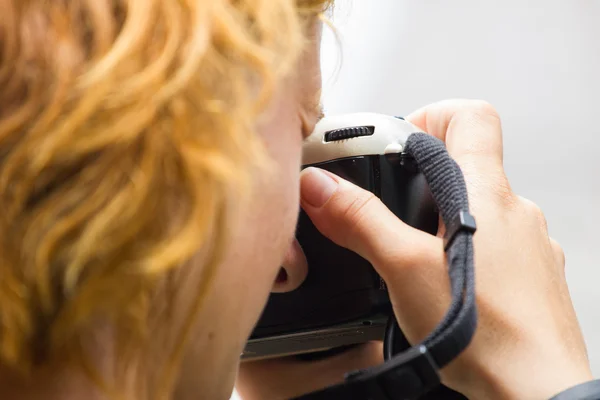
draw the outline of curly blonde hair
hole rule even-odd
[[[152,354],[147,332],[168,331],[168,305],[172,274],[202,249],[206,254],[197,300],[189,319],[196,313],[211,282],[223,245],[228,203],[245,199],[253,175],[266,157],[255,132],[256,121],[279,81],[290,74],[305,42],[307,23],[325,10],[330,0],[0,0],[0,157],[0,365],[28,376],[39,366],[59,360],[86,366],[81,341],[100,320],[110,322],[116,336],[120,368],[139,362],[143,354]],[[170,366],[179,360],[190,326],[188,321],[169,351]],[[173,383],[173,373],[162,373],[161,392],[166,395]]]

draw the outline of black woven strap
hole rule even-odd
[[[424,133],[414,133],[408,139],[405,152],[413,157],[427,181],[432,194],[447,229],[444,245],[448,261],[452,298],[452,302],[445,317],[432,333],[421,343],[397,354],[391,354],[385,363],[376,367],[351,373],[347,375],[344,383],[297,398],[307,400],[333,400],[337,399],[352,400],[387,400],[416,399],[440,385],[439,370],[453,360],[469,345],[475,332],[477,324],[477,316],[475,300],[475,283],[472,236],[475,231],[475,221],[469,213],[467,190],[461,170],[448,153],[442,141]]]
[[[467,189],[461,169],[449,155],[443,143],[438,139],[424,133],[415,133],[409,137],[405,151],[414,157],[429,186],[447,230],[445,240],[446,255],[448,260],[452,297],[452,302],[446,316],[434,331],[422,343],[427,347],[438,367],[442,368],[459,355],[469,344],[476,330],[477,320],[475,293],[474,255],[472,236],[476,229],[474,219],[469,213]]]

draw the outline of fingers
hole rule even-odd
[[[449,278],[447,273],[446,262],[441,239],[413,228],[404,223],[398,218],[373,194],[351,183],[325,171],[313,168],[304,169],[301,177],[302,207],[320,232],[336,243],[357,253],[369,261],[387,283],[398,321],[409,340],[414,343],[424,338],[443,316],[450,302]]]
[[[304,170],[301,176],[302,206],[320,232],[337,244],[356,252],[376,266],[384,278],[393,270],[406,269],[439,261],[441,243],[439,239],[409,226],[396,217],[374,194],[328,172],[313,167]]]
[[[414,124],[426,132],[445,142],[449,152],[461,167],[476,170],[482,170],[488,173],[492,170],[502,170],[503,158],[502,128],[500,119],[495,109],[488,103],[476,100],[447,100],[430,105],[418,110],[406,117],[406,120]]]
[[[427,106],[409,115],[406,120],[414,124],[424,131],[444,141],[449,153],[459,165],[466,179],[470,198],[475,213],[486,207],[483,203],[492,203],[496,209],[513,206],[515,198],[503,168],[503,145],[501,119],[495,109],[488,103],[477,100],[447,100]]]

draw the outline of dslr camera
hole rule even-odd
[[[242,354],[242,360],[253,360],[293,355],[304,356],[326,352],[371,341],[382,341],[389,318],[393,313],[386,285],[370,263],[355,253],[334,243],[319,232],[301,209],[299,216],[296,237],[307,259],[309,271],[306,279],[301,286],[292,292],[272,294]],[[375,194],[401,220],[416,228],[433,234],[437,233],[439,216],[425,180],[411,157],[404,153],[404,146],[409,135],[420,130],[402,118],[372,113],[358,113],[327,117],[319,122],[315,130],[305,141],[303,151],[303,168],[314,166],[331,172]]]

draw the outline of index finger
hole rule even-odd
[[[502,128],[500,118],[496,110],[488,103],[478,100],[447,100],[429,105],[414,112],[405,118],[409,122],[417,126],[425,132],[434,136],[445,142],[448,151],[459,164],[472,163],[479,168],[488,169],[485,167],[503,168],[503,149]]]

